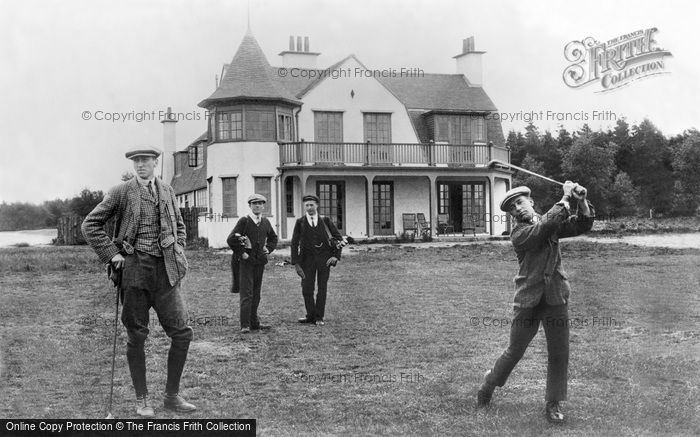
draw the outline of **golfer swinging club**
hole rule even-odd
[[[542,216],[536,214],[533,208],[534,203],[530,196],[531,190],[524,186],[509,190],[500,205],[501,210],[510,214],[517,222],[511,234],[511,240],[519,262],[519,272],[515,278],[514,317],[511,325],[509,346],[486,374],[484,382],[477,394],[477,406],[488,406],[496,386],[503,386],[511,372],[519,361],[542,323],[546,337],[548,354],[545,415],[551,423],[561,423],[565,420],[559,403],[567,399],[567,377],[569,353],[568,301],[571,288],[561,265],[561,255],[558,243],[559,239],[583,234],[591,229],[594,219],[594,208],[586,199],[587,189],[567,180],[563,185],[564,197]],[[577,215],[571,215],[570,209],[575,201]]]

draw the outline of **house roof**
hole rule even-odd
[[[286,88],[295,95],[296,98],[301,99],[319,83],[329,76],[330,72],[334,71],[341,65],[350,58],[354,58],[359,64],[364,66],[355,56],[351,54],[332,65],[324,69],[314,68],[295,68],[294,74],[279,75],[279,71],[285,67],[271,67],[271,74],[277,80]]]
[[[206,166],[194,167],[183,165],[179,167],[180,172],[171,179],[171,185],[177,195],[186,193],[205,188],[207,187],[206,174]],[[175,153],[180,156],[175,159],[175,165],[179,165],[182,159],[187,160],[187,155],[190,146],[196,145],[202,142],[208,142],[208,132],[205,132],[196,139],[184,150]],[[205,163],[207,154],[206,147],[203,150]],[[180,158],[183,154],[185,156]]]
[[[392,77],[382,77],[377,79],[390,91],[409,109],[416,109],[440,111],[497,111],[496,107],[484,90],[480,87],[469,86],[462,74],[427,74],[417,77],[402,76]]]
[[[463,75],[459,74],[425,74],[419,77],[400,76],[392,77],[381,77],[377,79],[409,109],[417,109],[427,111],[466,111],[489,112],[498,110],[482,87],[469,86]],[[302,98],[322,81],[328,77],[328,72],[336,69],[350,58],[354,58],[362,65],[353,54],[324,69],[298,68],[296,74],[279,75],[279,67],[270,67],[269,72],[272,77],[298,99]]]
[[[244,37],[238,49],[221,80],[217,89],[206,99],[199,103],[199,107],[206,107],[216,101],[234,99],[253,99],[286,101],[295,104],[301,104],[289,90],[285,87],[283,83],[275,78],[280,76],[272,73],[271,67],[257,41],[249,31]]]

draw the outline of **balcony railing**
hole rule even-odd
[[[484,165],[493,159],[509,162],[509,150],[492,144],[483,144],[461,145],[438,143],[354,143],[298,142],[279,143],[280,151],[280,161],[282,166],[305,166],[309,165],[332,166],[351,165],[388,166],[471,166]]]

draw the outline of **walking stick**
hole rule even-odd
[[[114,327],[113,346],[111,373],[110,392],[106,419],[114,419],[112,412],[113,391],[116,355],[116,350],[118,330],[118,318],[119,304],[121,289],[121,269],[114,269],[110,262],[107,271],[110,279],[116,288],[116,295]]]

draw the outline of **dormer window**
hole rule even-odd
[[[188,150],[188,167],[197,167],[203,164],[203,146],[204,145],[200,144],[195,146],[190,146]]]
[[[435,125],[434,140],[437,142],[446,142],[450,144],[455,144],[462,145],[486,142],[485,121],[483,116],[477,115],[441,115],[435,115],[434,127]]]

